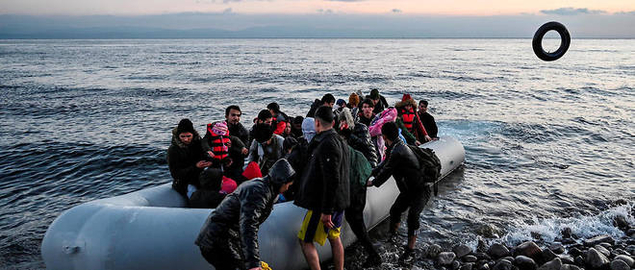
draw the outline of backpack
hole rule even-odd
[[[432,149],[428,148],[422,148],[412,145],[408,145],[417,158],[419,162],[421,172],[424,183],[432,183],[434,188],[434,193],[436,197],[438,190],[437,181],[440,177],[441,163],[439,159]]]

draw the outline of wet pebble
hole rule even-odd
[[[572,264],[565,264],[559,269],[562,270],[579,270],[581,269],[577,266]]]
[[[560,270],[562,263],[560,259],[558,258],[556,258],[544,264],[537,269],[539,270]]]
[[[614,260],[621,260],[627,263],[629,267],[633,267],[635,265],[635,261],[632,257],[624,255],[619,255],[615,257]]]
[[[537,266],[535,262],[532,258],[522,255],[520,255],[515,257],[514,263],[519,269],[520,270],[533,270],[537,269]]]
[[[462,265],[460,268],[460,270],[472,270],[474,265],[473,263],[469,263]]]
[[[613,260],[610,265],[611,270],[630,270],[631,267],[625,262],[621,260]]]
[[[564,248],[563,244],[559,243],[553,243],[553,244],[549,246],[549,250],[550,250],[557,254],[561,254],[565,252],[565,248]]]
[[[472,255],[467,255],[462,258],[463,261],[468,263],[473,262],[475,262],[479,259],[476,256]]]
[[[498,258],[506,256],[510,254],[509,250],[503,244],[499,243],[494,243],[496,244],[491,245],[489,249],[487,250],[487,254],[495,258]]]
[[[458,245],[453,248],[453,252],[456,254],[457,258],[461,258],[471,253],[472,251],[472,250],[469,246],[465,245]]]
[[[541,258],[542,253],[542,249],[535,243],[533,241],[529,241],[521,244],[517,246],[514,250],[514,254],[517,255],[523,255],[531,258],[537,261]]]
[[[587,265],[591,267],[591,269],[598,269],[605,268],[610,262],[606,256],[605,256],[594,248],[589,248],[585,261]]]
[[[583,242],[585,246],[589,247],[597,245],[601,243],[608,243],[612,244],[616,242],[615,241],[611,236],[607,235],[601,235],[588,239],[584,240]]]
[[[507,259],[504,259],[500,260],[494,265],[492,269],[495,270],[512,270],[513,265],[511,261],[508,261]]]
[[[450,265],[455,258],[456,258],[456,254],[453,252],[442,252],[438,254],[437,259],[437,263],[440,265]]]

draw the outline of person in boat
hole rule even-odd
[[[223,176],[223,171],[219,168],[214,168],[208,167],[201,172],[199,179],[200,186],[192,194],[188,205],[193,208],[214,208],[224,199],[226,195],[234,191],[238,184],[232,179]]]
[[[315,111],[315,129],[317,133],[312,139],[308,146],[309,159],[300,179],[295,200],[297,206],[307,209],[302,225],[298,235],[303,253],[307,262],[311,269],[320,269],[319,257],[313,241],[323,246],[327,238],[330,243],[335,269],[342,270],[344,262],[344,250],[340,237],[340,233],[343,217],[343,212],[348,206],[350,202],[349,195],[349,179],[350,161],[348,147],[333,128],[334,116],[331,107],[323,106]]]
[[[310,110],[309,111],[306,116],[307,117],[311,117],[313,118],[317,109],[322,106],[327,106],[331,108],[333,108],[333,107],[335,103],[335,98],[332,94],[328,93],[321,98],[321,100],[316,99],[311,106]]]
[[[266,124],[270,126],[272,126],[273,118],[273,116],[269,110],[265,109],[259,112],[258,115],[253,121],[254,124],[249,131],[249,140],[248,144],[246,144],[247,148],[250,148],[251,144],[251,142],[253,142],[254,137],[253,130],[256,125],[261,124]]]
[[[357,116],[359,109],[360,102],[360,98],[358,94],[354,92],[349,96],[349,102],[347,103],[347,107],[351,110],[351,114],[354,116]]]
[[[245,160],[245,166],[252,162],[257,162],[262,174],[265,176],[273,164],[279,159],[283,157],[283,149],[284,139],[281,135],[274,134],[270,126],[264,123],[256,124],[253,129],[253,134],[254,138],[251,144],[247,158]]]
[[[302,129],[302,122],[304,121],[304,117],[300,116],[295,116],[291,122],[291,131],[290,135],[297,139],[301,138],[303,136]]]
[[[378,162],[382,162],[385,158],[386,148],[382,135],[382,127],[385,123],[394,122],[397,117],[397,112],[395,108],[391,107],[383,111],[378,115],[374,118],[369,127],[369,132],[376,148],[378,158]]]
[[[404,94],[400,102],[396,103],[395,108],[397,109],[398,115],[396,121],[397,125],[402,130],[401,134],[405,137],[408,144],[419,146],[423,142],[431,141],[431,139],[423,125],[420,120],[418,115],[416,111],[416,101],[408,94]]]
[[[229,194],[207,218],[195,242],[199,247],[204,258],[218,270],[250,269],[261,269],[261,260],[259,254],[258,233],[260,225],[266,220],[272,211],[274,202],[278,195],[286,191],[293,182],[294,171],[285,159],[280,159],[272,167],[268,174],[262,178],[253,179],[239,186],[233,193]]]
[[[290,120],[289,118],[284,112],[280,111],[280,105],[275,102],[273,102],[267,105],[267,109],[271,112],[272,116],[272,123],[273,133],[279,135],[283,136],[284,132],[285,134],[285,130],[289,125]]]
[[[378,89],[374,88],[376,89],[372,89],[368,98],[372,100],[374,105],[374,109],[373,113],[378,114],[384,110],[384,109],[389,107],[388,103],[385,98],[384,96],[380,95]]]
[[[357,114],[357,121],[358,121],[369,127],[372,121],[375,117],[375,113],[373,112],[374,108],[374,103],[369,99],[364,99],[361,104],[360,109],[361,107],[361,111]]]
[[[221,168],[226,176],[234,178],[241,174],[242,170],[242,162],[247,154],[248,150],[239,138],[230,134],[227,125],[224,121],[207,124],[207,131],[201,142],[203,149],[206,151],[208,159],[212,162],[212,167]]]
[[[212,165],[212,161],[207,161],[201,143],[201,138],[199,134],[194,128],[192,122],[187,118],[181,120],[176,128],[172,129],[172,137],[171,144],[167,152],[167,160],[170,173],[173,179],[172,188],[182,195],[189,202],[189,198],[199,185],[199,174],[206,168]]]
[[[435,121],[434,117],[428,113],[428,101],[426,100],[421,100],[419,103],[419,109],[418,114],[421,121],[425,129],[428,133],[429,136],[434,140],[438,140],[438,128]]]
[[[420,225],[419,220],[420,214],[430,197],[430,190],[423,180],[418,159],[412,151],[399,137],[399,129],[395,123],[390,122],[382,125],[382,136],[388,148],[386,151],[387,155],[385,159],[372,173],[374,180],[369,180],[367,184],[379,187],[393,176],[397,184],[400,193],[393,204],[390,210],[390,222],[389,229],[391,234],[395,235],[400,224],[402,213],[408,210],[407,224],[408,236],[408,240],[407,247],[401,259],[408,261],[412,259],[416,240],[416,235]]]
[[[382,261],[380,256],[370,239],[365,225],[363,212],[366,202],[366,181],[370,175],[372,168],[377,165],[377,157],[367,127],[363,124],[359,122],[355,123],[349,109],[344,107],[339,117],[339,133],[342,138],[347,141],[350,148],[351,163],[350,176],[350,206],[345,209],[345,217],[354,233],[368,254],[368,257],[363,265],[364,268],[380,265]],[[371,163],[375,164],[371,167]]]
[[[338,132],[352,148],[361,152],[370,164],[372,168],[376,167],[378,163],[376,150],[374,146],[367,126],[359,121],[355,121],[349,109],[344,107],[338,118],[339,124],[339,128]]]
[[[230,134],[237,137],[242,141],[244,145],[248,145],[249,134],[247,129],[240,122],[242,114],[240,107],[236,105],[231,105],[226,108],[225,113],[225,117],[228,128]]]

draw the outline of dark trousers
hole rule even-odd
[[[210,248],[202,247],[200,248],[202,256],[206,259],[206,261],[213,265],[216,270],[246,270],[245,265],[240,252],[235,248],[240,248],[230,241],[222,239],[226,241],[215,241],[214,247]]]
[[[351,229],[367,252],[370,254],[378,254],[370,239],[365,224],[363,215],[363,211],[365,207],[366,199],[366,188],[364,187],[362,188],[357,188],[351,189],[350,197],[351,203],[349,207],[345,211],[345,217]]]
[[[408,236],[414,236],[419,228],[420,227],[419,220],[420,214],[428,201],[430,197],[430,188],[426,186],[420,189],[414,189],[403,192],[400,193],[390,209],[390,214],[391,226],[400,222],[402,213],[408,210],[407,222],[408,232]]]

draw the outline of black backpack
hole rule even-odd
[[[433,184],[435,197],[438,192],[437,180],[441,177],[441,163],[439,159],[432,149],[428,148],[422,148],[412,145],[408,145],[408,146],[416,156],[420,166],[423,179],[424,182]]]

